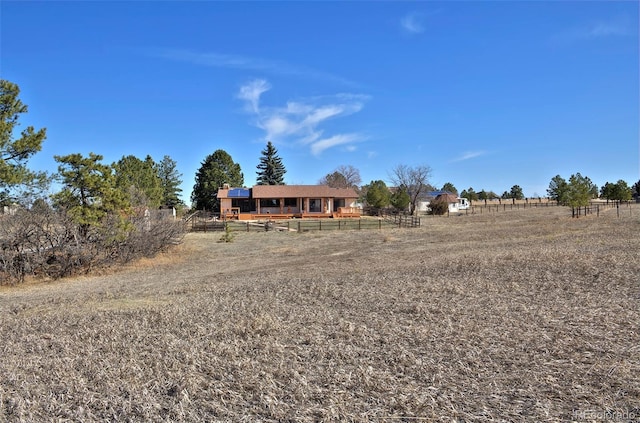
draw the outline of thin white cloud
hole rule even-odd
[[[259,79],[250,81],[241,87],[237,96],[246,103],[245,109],[255,116],[254,125],[265,132],[265,139],[275,143],[290,142],[308,146],[312,154],[317,155],[330,148],[338,146],[345,146],[350,149],[354,143],[367,139],[364,135],[357,133],[335,134],[328,136],[324,136],[325,130],[321,128],[328,120],[353,114],[359,112],[368,98],[367,96],[350,94],[340,94],[333,96],[326,96],[287,102],[283,107],[264,107],[260,102],[261,95],[271,88],[266,80]]]
[[[413,11],[408,13],[400,19],[400,26],[403,31],[408,34],[413,35],[419,34],[425,32],[427,28],[426,24],[428,19],[432,16],[441,13],[443,9],[434,9],[436,10],[424,11]]]
[[[569,43],[573,42],[600,39],[612,37],[620,37],[637,35],[637,29],[634,29],[629,19],[624,17],[615,19],[601,20],[568,29],[556,35],[553,39],[558,42],[565,43]]]
[[[588,35],[594,38],[597,37],[615,36],[619,36],[632,35],[632,32],[629,26],[625,24],[623,24],[602,22],[594,25],[588,30]]]
[[[361,141],[365,138],[362,135],[353,133],[355,134],[341,134],[337,135],[327,138],[319,140],[315,142],[311,145],[311,150],[312,154],[317,155],[321,153],[325,150],[330,148],[342,145],[346,145],[346,149],[350,151],[354,151],[355,147],[353,143]]]
[[[357,84],[345,78],[323,71],[302,66],[297,66],[286,62],[238,55],[223,54],[215,52],[198,52],[182,49],[153,49],[148,52],[153,56],[169,60],[186,62],[202,66],[258,71],[277,75],[292,76],[301,78],[312,79],[334,82],[350,86],[356,86]]]
[[[240,88],[240,92],[238,94],[238,98],[246,101],[250,107],[250,111],[257,113],[259,109],[259,104],[260,96],[271,88],[270,84],[266,80],[262,79],[255,79],[244,85]]]
[[[403,17],[400,23],[403,30],[409,33],[414,34],[418,34],[424,32],[425,28],[423,22],[423,15],[419,13],[415,12],[411,12]]]
[[[467,160],[475,158],[486,154],[486,152],[482,151],[468,151],[470,152],[465,152],[460,156],[450,161],[453,162],[458,162]]]

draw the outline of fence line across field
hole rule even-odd
[[[198,211],[185,218],[188,230],[195,232],[224,231],[227,224],[232,231],[246,231],[244,232],[274,230],[296,232],[331,230],[353,230],[399,228],[415,228],[421,226],[421,219],[427,215],[415,216],[398,214],[394,215],[371,216],[354,219],[301,219],[249,221],[245,222],[221,219],[217,214],[205,211]],[[640,203],[626,202],[591,202],[589,206],[574,208],[566,207],[568,213],[575,217],[594,215],[598,217],[605,212],[609,215],[614,208],[618,218],[640,215]],[[552,207],[563,207],[554,202],[537,202],[532,200],[528,202],[504,202],[500,204],[475,204],[465,210],[452,213],[447,211],[446,216],[470,215],[488,213],[498,213],[510,211]],[[440,216],[431,216],[435,218]]]
[[[412,228],[419,227],[421,223],[421,218],[416,216],[398,215],[388,215],[377,217],[368,217],[355,219],[293,219],[283,220],[249,221],[244,222],[233,220],[225,220],[210,212],[198,211],[185,219],[190,231],[197,232],[222,231],[227,227],[232,231],[242,231],[246,232],[275,230],[280,231],[298,232],[332,230],[355,230],[401,228]]]
[[[468,209],[454,213],[447,212],[447,216],[454,215],[471,214],[495,213],[515,210],[536,208],[557,207],[566,207],[552,201],[542,202],[536,202],[534,200],[527,202],[506,202],[499,204],[473,204]],[[567,210],[571,210],[572,217],[577,217],[591,215],[599,216],[601,211],[616,209],[617,213],[617,217],[632,216],[632,210],[640,208],[639,203],[631,202],[617,202],[613,201],[607,202],[597,202],[593,201],[587,206],[577,207],[571,208],[567,206]]]

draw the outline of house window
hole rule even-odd
[[[297,207],[297,198],[285,198],[284,201],[284,207]]]
[[[251,203],[249,199],[232,199],[232,207],[237,208],[239,208],[241,213],[246,213],[251,211]]]
[[[260,207],[262,208],[275,207],[279,207],[278,199],[260,199]]]
[[[312,212],[321,212],[322,210],[322,203],[321,199],[310,199],[309,202],[309,211]]]
[[[335,198],[337,199],[334,199],[333,207],[333,211],[336,212],[337,212],[339,207],[345,207],[345,199],[341,199]]]

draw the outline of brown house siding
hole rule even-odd
[[[239,209],[233,206],[233,200],[238,197],[229,197],[229,193],[233,188],[222,188],[218,190],[218,196],[223,214],[241,219],[252,219],[257,216],[279,215],[283,217],[332,217],[342,209],[349,206],[357,201],[357,194],[354,189],[333,188],[321,185],[258,185],[251,188],[250,194],[251,212],[245,212],[241,213]],[[348,213],[352,216],[358,213]]]

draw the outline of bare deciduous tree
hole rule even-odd
[[[399,188],[403,188],[410,198],[410,213],[415,214],[418,200],[422,194],[433,188],[429,183],[429,179],[432,173],[432,169],[427,165],[420,165],[413,167],[401,164],[395,167],[389,177],[392,183]]]
[[[341,165],[336,168],[334,172],[326,175],[319,182],[320,185],[327,185],[336,188],[351,188],[358,189],[361,183],[360,171],[351,165]]]

